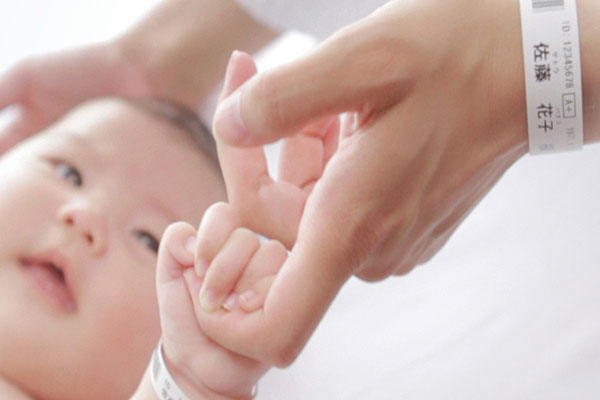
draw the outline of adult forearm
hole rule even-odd
[[[195,107],[205,98],[222,78],[231,52],[235,49],[254,52],[274,39],[277,35],[254,20],[232,0],[166,0],[115,41],[125,57],[140,70],[145,77],[151,93]]]

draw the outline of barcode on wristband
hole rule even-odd
[[[565,3],[564,5],[564,0],[532,0],[533,10],[537,12],[542,11],[560,10],[564,9]]]

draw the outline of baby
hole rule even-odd
[[[285,248],[271,241],[261,245],[253,233],[240,228],[234,212],[224,202],[212,207],[196,239],[196,232],[185,223],[173,225],[163,236],[163,232],[173,221],[186,221],[197,226],[208,206],[225,198],[225,189],[211,135],[183,110],[160,102],[131,102],[114,99],[101,99],[79,106],[47,130],[13,148],[0,157],[0,383],[0,399],[128,399],[137,390],[135,398],[157,399],[144,372],[161,335],[170,355],[193,358],[193,368],[184,371],[167,364],[178,383],[191,398],[248,398],[257,379],[268,369],[265,365],[227,350],[204,336],[195,319],[190,293],[199,292],[205,270],[201,263],[184,271],[181,266],[193,264],[194,254],[201,246],[212,260],[218,253],[221,260],[236,271],[211,266],[211,274],[218,273],[240,293],[266,292],[272,279],[264,279],[276,272],[286,254]],[[238,257],[239,244],[250,251],[277,258],[275,269],[267,263],[229,262]],[[232,297],[225,306],[253,311],[262,304],[248,296]],[[226,251],[229,236],[235,252]],[[187,360],[174,360],[176,365],[188,365]],[[220,231],[210,232],[214,226],[221,226]]]

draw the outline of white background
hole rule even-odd
[[[259,399],[596,399],[600,398],[600,217],[600,144],[580,152],[532,158],[527,156],[515,165],[469,217],[437,257],[407,276],[372,285],[353,280],[345,287],[297,362],[288,370],[273,370],[260,382]],[[157,1],[4,0],[0,4],[0,69],[4,69],[24,55],[107,38],[126,26]],[[280,55],[271,55],[262,66],[271,65],[309,47],[305,39],[295,37],[276,48]]]

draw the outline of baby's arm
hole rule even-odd
[[[239,219],[228,204],[219,203],[210,207],[206,212],[198,232],[190,225],[183,223],[172,224],[164,234],[159,253],[157,276],[157,289],[161,319],[163,351],[166,366],[178,386],[190,399],[249,399],[256,382],[268,369],[267,365],[243,356],[221,346],[208,338],[200,328],[196,316],[200,306],[200,293],[204,278],[211,281],[222,296],[221,302],[234,314],[241,313],[251,315],[258,313],[277,272],[287,257],[287,251],[283,245],[275,241],[260,243],[256,234],[239,226]],[[133,399],[157,399],[152,387],[148,369]]]

